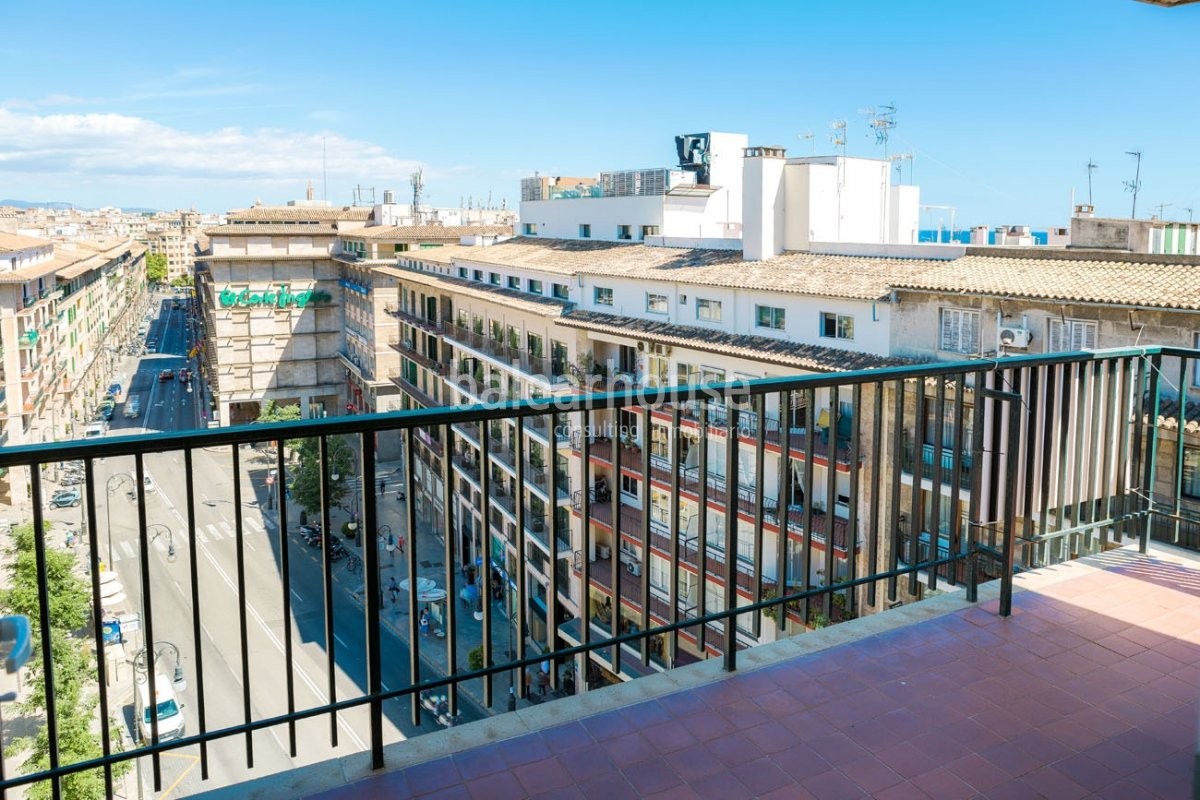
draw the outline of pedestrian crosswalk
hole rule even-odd
[[[198,525],[196,529],[196,540],[203,545],[236,539],[236,533],[232,521],[223,519],[217,522]],[[190,538],[186,529],[179,528],[169,542],[164,536],[153,536],[151,546],[160,553],[167,554],[173,544],[177,553],[188,545]],[[261,520],[254,516],[247,515],[243,519],[243,538],[266,535],[277,530],[277,525],[273,519]],[[136,558],[138,551],[137,538],[117,541],[112,554],[113,561]]]

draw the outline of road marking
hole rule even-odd
[[[223,519],[219,522],[221,526],[228,537],[233,538],[235,534],[233,529],[229,522]]]
[[[208,542],[208,538],[205,529],[201,527],[197,527],[196,532],[198,541],[203,544]]]
[[[290,592],[293,595],[297,602],[304,602],[302,597],[295,589],[291,589]]]
[[[126,556],[130,558],[136,558],[137,552],[135,548],[126,540],[119,541],[119,543]]]
[[[196,766],[200,761],[200,757],[188,754],[182,754],[166,752],[161,754],[162,756],[190,760],[191,762],[174,782],[163,791],[158,800],[167,800],[174,791],[183,781],[186,777]]]
[[[157,537],[153,539],[153,543],[156,549],[161,553],[165,553],[168,549],[166,543],[163,542],[161,538]]]
[[[345,648],[349,646],[343,641],[335,632],[334,634],[334,638],[336,642]]]
[[[252,528],[257,529],[253,532],[265,534],[265,530],[261,522],[256,518],[252,516],[244,517],[244,522],[248,524]]]
[[[211,538],[219,541],[222,537],[220,530],[214,524],[210,523],[206,526]]]

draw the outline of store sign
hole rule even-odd
[[[281,285],[278,289],[268,288],[262,291],[254,291],[248,289],[236,290],[227,286],[217,297],[222,308],[255,308],[274,307],[280,309],[303,308],[310,304],[331,302],[333,298],[328,292],[310,289],[292,293],[287,285]]]

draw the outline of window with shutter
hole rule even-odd
[[[1096,348],[1098,323],[1081,320],[1073,320],[1051,319],[1048,326],[1047,347],[1047,352],[1071,352]]]
[[[980,315],[978,311],[946,308],[941,310],[941,332],[939,349],[943,351],[970,354],[980,352]]]

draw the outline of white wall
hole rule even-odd
[[[526,224],[536,224],[538,238],[567,239],[579,239],[579,224],[591,224],[591,238],[600,241],[618,241],[617,232],[618,225],[631,225],[632,241],[638,241],[642,225],[663,226],[664,196],[644,196],[640,197],[613,197],[528,201],[521,203],[520,221],[516,232],[522,233]]]
[[[913,185],[896,185],[891,187],[891,196],[890,231],[889,244],[917,244],[919,240],[919,221],[920,187]]]
[[[781,252],[784,246],[785,223],[784,218],[784,173],[785,161],[781,156],[769,155],[761,155],[744,159],[743,238],[745,260],[763,260]]]

